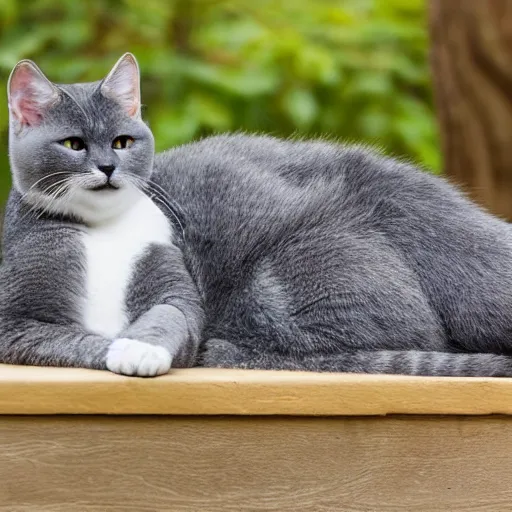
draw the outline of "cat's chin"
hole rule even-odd
[[[115,219],[130,209],[144,194],[136,188],[131,186],[116,187],[112,186],[108,187],[102,186],[101,188],[93,189],[80,188],[73,190],[71,194],[56,198],[50,198],[37,193],[32,193],[25,196],[26,201],[52,214],[66,215],[80,220],[89,225],[96,225],[106,223]]]
[[[128,210],[142,197],[143,193],[139,190],[133,187],[127,186],[121,188],[113,186],[102,186],[101,188],[91,189],[82,189],[73,196],[72,204],[69,204],[70,211],[74,216],[78,217],[88,224],[95,225],[107,222],[118,217]]]

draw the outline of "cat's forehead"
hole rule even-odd
[[[96,82],[75,84],[56,84],[62,92],[62,102],[56,107],[55,111],[56,119],[60,118],[68,124],[78,125],[81,129],[95,133],[99,133],[109,131],[127,120],[126,116],[119,104],[112,100],[103,96],[99,90],[101,82]]]
[[[70,84],[54,84],[60,89],[80,102],[86,102],[91,99],[99,88],[101,81],[97,81],[93,82]]]

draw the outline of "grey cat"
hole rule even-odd
[[[0,271],[0,362],[106,369],[130,375],[158,375],[175,366],[201,365],[222,367],[442,375],[512,376],[512,231],[510,225],[482,211],[445,181],[365,149],[320,142],[294,142],[259,136],[229,135],[209,138],[154,156],[152,135],[140,116],[139,76],[135,59],[127,53],[101,83],[62,85],[51,84],[32,62],[22,61],[13,71],[9,85],[11,166],[14,184],[5,215],[4,261]]]

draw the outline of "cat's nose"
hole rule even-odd
[[[113,165],[98,165],[98,169],[102,172],[108,177],[106,178],[110,178],[113,173],[115,169],[115,166]]]

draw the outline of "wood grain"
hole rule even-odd
[[[59,368],[46,368],[0,365],[0,414],[142,414],[199,415],[375,415],[398,414],[512,414],[512,379],[474,378],[446,378],[266,371],[207,369],[201,368],[173,371],[168,375],[153,379],[132,378],[99,371]]]
[[[84,416],[62,417],[5,417],[0,417],[0,512],[143,512],[166,510],[175,512],[220,511],[338,512],[403,511],[495,512],[512,510],[512,461],[509,448],[512,444],[512,418],[456,418],[298,418],[104,417]]]

